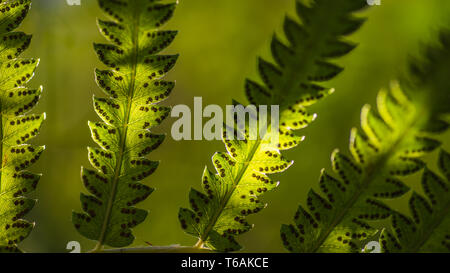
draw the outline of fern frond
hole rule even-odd
[[[347,35],[358,29],[364,20],[353,17],[352,13],[366,7],[366,2],[362,0],[318,0],[308,6],[296,0],[297,15],[303,20],[301,24],[288,17],[284,21],[284,31],[290,44],[284,44],[277,36],[273,37],[271,48],[276,64],[260,59],[258,63],[259,73],[264,84],[260,84],[248,79],[245,87],[248,100],[255,105],[279,105],[280,110],[279,143],[274,147],[270,141],[269,133],[256,140],[249,140],[248,132],[240,131],[236,134],[244,136],[245,140],[230,140],[225,134],[223,140],[226,145],[227,152],[216,153],[212,159],[216,172],[205,169],[202,184],[205,194],[192,189],[189,195],[192,210],[183,208],[179,212],[179,218],[182,228],[189,234],[198,238],[197,247],[205,246],[218,251],[236,251],[242,247],[235,240],[236,235],[249,231],[252,226],[247,222],[246,217],[263,209],[266,205],[258,199],[262,194],[275,188],[279,184],[269,179],[268,174],[279,173],[287,169],[292,163],[281,155],[280,150],[286,150],[297,146],[304,138],[294,134],[293,130],[304,128],[315,119],[315,114],[309,114],[306,108],[331,93],[332,89],[323,88],[317,83],[329,80],[341,72],[342,68],[330,62],[331,59],[343,56],[352,50],[355,46],[343,40],[343,36]]]
[[[147,211],[134,206],[144,200],[152,193],[153,189],[139,182],[155,171],[159,162],[151,161],[145,157],[162,143],[165,136],[151,133],[151,128],[160,124],[169,114],[171,108],[157,105],[166,99],[174,87],[174,82],[161,80],[175,64],[178,55],[159,55],[158,53],[167,47],[176,36],[177,31],[163,31],[158,29],[173,15],[176,4],[162,4],[158,1],[138,0],[99,0],[99,5],[111,21],[98,20],[98,25],[101,32],[112,44],[93,44],[96,52],[102,62],[111,69],[107,70],[96,70],[96,81],[108,98],[94,98],[94,107],[103,122],[88,122],[94,140],[101,148],[88,147],[89,159],[95,170],[82,168],[81,174],[84,185],[91,195],[81,194],[80,198],[84,213],[73,213],[72,220],[79,233],[90,239],[99,241],[95,250],[100,250],[103,246],[122,247],[131,244],[134,239],[131,228],[143,222],[147,215]]]
[[[25,86],[32,78],[40,60],[29,58],[19,58],[20,54],[29,47],[31,36],[21,32],[11,32],[21,24],[28,12],[31,5],[31,0],[20,0],[15,1],[0,1],[0,113],[1,117],[0,122],[0,151],[1,165],[0,188],[0,252],[20,252],[17,245],[29,235],[35,225],[21,218],[32,209],[37,201],[26,197],[25,195],[35,190],[41,175],[32,173],[25,170],[38,160],[45,147],[26,144],[27,141],[37,136],[42,123],[45,118],[45,114],[28,114],[38,102],[42,91],[42,86],[38,89],[30,89]]]
[[[420,73],[416,64],[411,65],[415,76],[414,84],[409,84],[407,91],[403,92],[398,84],[394,84],[389,92],[381,91],[377,98],[378,114],[367,105],[363,107],[361,117],[361,130],[352,129],[350,143],[351,159],[338,151],[332,153],[332,166],[339,179],[333,177],[327,171],[322,171],[319,184],[322,195],[310,190],[307,200],[307,209],[300,205],[295,216],[295,224],[281,226],[281,236],[285,247],[292,252],[342,252],[357,251],[359,240],[366,238],[375,231],[368,221],[388,218],[393,212],[381,199],[397,198],[410,190],[399,178],[416,172],[424,168],[424,163],[419,158],[435,149],[441,144],[436,138],[436,134],[444,132],[450,126],[442,117],[449,113],[450,95],[448,77],[450,70],[450,33],[442,32],[440,46],[428,48],[428,61],[423,64],[424,72]]]
[[[384,229],[380,237],[380,242],[383,252],[407,252],[411,253],[424,252],[450,252],[450,154],[441,149],[439,157],[438,167],[444,178],[438,175],[426,168],[425,169],[422,176],[422,185],[426,198],[415,192],[411,196],[409,203],[412,219],[398,212],[392,214],[392,232]]]

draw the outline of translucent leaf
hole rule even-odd
[[[144,221],[147,215],[147,211],[134,207],[152,194],[153,189],[140,182],[153,173],[160,162],[150,160],[145,157],[162,143],[164,136],[155,134],[150,131],[168,116],[171,108],[157,105],[168,97],[174,87],[174,83],[160,79],[175,65],[178,55],[157,55],[173,41],[178,32],[158,30],[173,14],[175,4],[160,4],[156,1],[134,0],[127,1],[119,0],[99,0],[99,5],[109,20],[98,20],[98,26],[103,36],[113,44],[94,44],[94,48],[101,61],[111,69],[105,70],[96,69],[96,82],[108,97],[93,97],[94,109],[103,122],[89,122],[92,138],[100,147],[88,147],[88,154],[93,170],[83,168],[81,174],[84,185],[91,195],[81,194],[82,213],[73,212],[72,220],[76,229],[84,236],[98,242],[96,250],[101,250],[102,246],[122,247],[131,244],[134,239],[132,228]]]
[[[35,190],[41,175],[34,174],[26,170],[37,161],[44,150],[44,146],[34,146],[25,143],[38,134],[42,123],[45,118],[45,114],[28,114],[38,102],[43,88],[32,89],[25,86],[33,76],[39,61],[35,59],[19,59],[20,55],[30,46],[31,36],[21,32],[11,32],[21,24],[29,9],[32,0],[13,0],[11,1],[0,1],[0,105],[1,112],[0,129],[1,146],[0,151],[1,165],[0,188],[0,252],[21,252],[17,245],[27,237],[35,225],[22,218],[33,208],[36,201],[25,196]]]
[[[248,79],[245,84],[245,92],[249,102],[255,105],[279,105],[279,125],[277,130],[271,131],[269,121],[266,134],[259,135],[257,140],[251,139],[249,126],[235,130],[232,138],[224,133],[223,139],[228,153],[216,153],[213,157],[215,172],[205,170],[202,183],[205,194],[192,190],[189,197],[191,209],[180,208],[179,218],[183,231],[198,238],[197,247],[208,247],[217,251],[238,251],[241,247],[236,241],[234,237],[250,230],[252,225],[247,222],[247,217],[262,210],[266,205],[259,198],[262,194],[275,188],[279,183],[272,180],[269,175],[283,172],[294,163],[284,157],[280,151],[290,149],[298,145],[305,137],[294,134],[294,130],[305,128],[316,118],[316,114],[309,113],[307,108],[332,93],[334,89],[321,86],[317,84],[335,77],[343,70],[327,58],[342,56],[351,51],[354,45],[348,44],[341,39],[349,29],[360,26],[355,22],[346,19],[351,14],[364,6],[351,4],[355,0],[342,0],[330,1],[318,0],[311,7],[302,5],[297,1],[301,24],[294,19],[286,17],[283,28],[288,43],[283,42],[275,34],[270,45],[274,63],[258,58],[258,70],[262,83]],[[344,17],[348,26],[341,30],[337,25],[341,23]],[[226,124],[225,131],[230,128],[238,128],[238,121],[233,124]],[[256,121],[263,121],[270,115],[260,115]],[[275,143],[271,141],[274,135],[279,140]]]
[[[271,94],[266,89],[266,88],[251,80],[247,80],[245,86],[246,95],[248,99],[252,104],[259,105],[259,104],[264,105],[268,105],[270,104]]]
[[[361,115],[361,131],[353,127],[350,138],[351,159],[336,151],[332,154],[332,167],[339,180],[323,171],[319,182],[321,193],[309,192],[306,207],[300,206],[295,216],[295,225],[282,225],[281,230],[281,238],[284,245],[290,252],[347,252],[361,249],[361,241],[377,231],[370,226],[372,221],[392,217],[392,230],[384,229],[379,240],[385,252],[450,252],[450,199],[449,190],[450,156],[445,152],[441,152],[438,166],[445,179],[425,168],[422,180],[423,190],[426,197],[414,192],[409,201],[412,219],[392,210],[381,200],[396,198],[404,195],[410,189],[399,178],[420,171],[426,164],[419,158],[438,148],[441,143],[436,138],[436,133],[444,133],[449,124],[441,117],[450,114],[450,103],[448,79],[450,48],[450,33],[444,30],[440,36],[441,45],[425,48],[426,58],[423,64],[410,64],[414,81],[408,85],[407,93],[401,90],[399,83],[393,83],[389,91],[383,90],[379,92],[377,99],[377,112],[368,105],[363,107]],[[337,28],[346,33],[353,31],[360,21],[349,17],[343,17],[342,22]],[[298,4],[298,11],[301,15],[311,8]],[[316,6],[325,5],[325,1],[316,1]],[[355,6],[348,5],[344,7],[361,7],[354,0]],[[305,22],[311,21],[315,17],[309,16]]]
[[[26,16],[31,5],[31,0],[18,0],[14,1],[9,1],[0,3],[0,9],[2,12],[0,16],[0,33],[10,32],[18,27]]]
[[[31,41],[31,35],[28,35],[22,32],[13,32],[11,33],[6,33],[0,36],[0,40],[3,42],[0,46],[0,58],[3,60],[17,58],[23,51],[27,49]]]

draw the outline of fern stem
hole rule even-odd
[[[112,209],[114,202],[122,166],[124,153],[125,153],[126,140],[131,109],[132,107],[135,85],[136,75],[138,60],[139,38],[138,40],[139,28],[139,23],[140,13],[138,9],[134,9],[133,31],[133,35],[132,39],[133,43],[133,58],[131,80],[128,95],[128,101],[123,124],[122,125],[122,130],[120,133],[120,149],[118,153],[114,176],[112,184],[112,188],[110,196],[109,196],[107,208],[100,235],[99,239],[94,251],[100,251],[102,250],[107,230],[111,216]]]
[[[175,245],[171,245],[169,246],[150,246],[144,247],[124,248],[120,248],[103,250],[102,252],[105,253],[211,253],[215,252],[211,250],[206,248],[202,248],[186,246]]]

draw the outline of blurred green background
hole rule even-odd
[[[33,34],[33,41],[26,55],[41,58],[41,62],[31,86],[43,85],[45,92],[37,110],[47,112],[47,119],[36,142],[47,145],[47,149],[33,169],[44,174],[34,196],[40,200],[27,218],[37,222],[35,230],[21,246],[27,252],[64,252],[68,241],[80,241],[83,252],[91,249],[95,243],[81,237],[71,225],[71,210],[80,210],[79,193],[84,190],[80,178],[80,167],[89,165],[86,146],[93,144],[87,124],[88,120],[98,120],[92,106],[92,94],[102,95],[94,80],[94,67],[103,67],[94,54],[92,42],[105,42],[97,30],[96,18],[102,16],[95,0],[82,0],[82,6],[68,6],[65,0],[35,0],[31,10],[20,30]],[[336,93],[313,108],[320,116],[311,126],[301,132],[307,139],[299,147],[285,154],[296,163],[280,177],[281,183],[279,189],[264,196],[270,205],[259,214],[250,216],[249,221],[255,224],[255,229],[238,238],[247,252],[284,252],[279,236],[280,224],[290,222],[299,203],[303,203],[309,187],[316,188],[320,169],[330,167],[329,157],[333,149],[338,148],[347,152],[350,127],[358,125],[360,108],[366,103],[374,103],[377,91],[403,73],[408,56],[417,54],[420,43],[432,40],[439,27],[449,23],[450,0],[382,0],[382,5],[373,7],[359,15],[370,17],[363,28],[350,38],[361,45],[355,51],[337,62],[347,69],[327,86],[336,88]],[[181,53],[179,61],[168,77],[177,81],[177,87],[165,104],[170,105],[182,104],[193,105],[193,96],[202,96],[204,104],[228,105],[232,98],[245,102],[243,87],[245,77],[256,79],[256,56],[269,56],[269,42],[274,31],[280,33],[284,14],[293,14],[295,0],[180,0],[175,16],[165,29],[179,29],[179,35],[168,51]],[[175,141],[168,137],[162,146],[149,156],[162,161],[158,170],[144,182],[157,190],[139,206],[150,211],[147,221],[135,228],[136,239],[134,245],[142,245],[149,242],[155,245],[181,244],[190,246],[197,240],[183,233],[177,219],[178,207],[188,206],[188,192],[190,187],[200,188],[201,175],[205,165],[211,166],[210,158],[216,150],[224,150],[223,144],[217,141]],[[169,132],[174,119],[168,119],[156,131]],[[421,192],[418,182],[419,174],[407,179],[413,188]],[[406,197],[395,202],[398,209],[405,210]],[[427,159],[434,167],[436,153]],[[442,138],[447,140],[446,147],[450,148],[450,134]]]

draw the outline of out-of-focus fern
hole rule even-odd
[[[29,235],[35,225],[21,218],[32,209],[36,201],[26,197],[24,195],[34,191],[41,176],[25,170],[39,159],[44,147],[26,144],[25,142],[36,136],[45,118],[45,114],[26,114],[37,104],[43,89],[29,89],[25,86],[32,78],[39,61],[31,58],[18,58],[21,53],[28,48],[32,37],[21,32],[11,32],[20,25],[27,14],[31,5],[31,0],[18,0],[16,1],[0,1],[0,111],[1,117],[0,131],[1,145],[0,150],[1,166],[0,189],[0,252],[19,252],[17,245]]]
[[[284,29],[289,45],[284,44],[274,35],[271,46],[272,52],[276,65],[259,58],[259,74],[265,84],[261,85],[248,79],[245,87],[248,100],[255,105],[280,105],[280,130],[278,146],[273,146],[269,139],[269,134],[261,136],[262,140],[249,140],[247,132],[237,132],[241,135],[247,135],[246,140],[229,140],[225,135],[223,140],[226,145],[227,153],[218,152],[212,158],[217,174],[205,169],[201,183],[206,194],[192,189],[189,195],[192,210],[181,208],[179,214],[179,218],[182,228],[189,234],[198,238],[197,248],[205,246],[218,251],[238,251],[241,247],[235,240],[235,236],[251,230],[251,226],[246,220],[246,216],[259,211],[266,206],[258,199],[262,194],[275,188],[278,184],[270,179],[267,175],[284,171],[293,163],[280,155],[280,150],[286,150],[298,145],[303,138],[294,134],[293,130],[304,128],[314,119],[315,115],[308,113],[306,108],[331,93],[332,89],[326,89],[316,83],[332,79],[343,70],[329,61],[331,59],[343,56],[352,50],[355,46],[341,38],[357,30],[365,20],[353,17],[352,13],[366,7],[366,0],[317,0],[308,5],[296,0],[297,15],[301,18],[301,24],[288,17],[284,23]]]
[[[98,241],[95,251],[102,249],[103,245],[122,247],[130,244],[135,240],[130,229],[144,221],[147,215],[146,210],[136,208],[135,205],[147,198],[153,189],[139,182],[155,171],[159,163],[144,157],[163,143],[164,135],[153,134],[150,129],[159,124],[165,119],[170,111],[169,107],[156,105],[167,98],[175,83],[161,80],[174,65],[179,55],[159,55],[174,39],[178,32],[157,30],[173,15],[176,4],[162,4],[158,1],[138,0],[99,0],[99,5],[111,21],[98,20],[98,25],[101,32],[112,44],[94,44],[95,49],[100,59],[111,70],[96,70],[96,81],[108,97],[100,98],[94,97],[95,110],[104,122],[89,122],[93,139],[101,148],[88,148],[89,159],[95,170],[82,169],[81,176],[86,188],[92,195],[81,194],[80,198],[84,213],[73,213],[72,221],[78,231],[87,238]]]
[[[393,213],[392,220],[392,231],[384,230],[381,235],[380,239],[380,243],[384,252],[408,252],[412,253],[421,252],[450,252],[450,154],[442,150],[439,157],[438,167],[444,177],[441,177],[428,169],[429,168],[425,168],[422,178],[422,186],[427,199],[414,191],[409,201],[409,206],[413,219],[399,213]]]
[[[374,231],[369,221],[387,218],[393,213],[380,199],[397,198],[405,193],[410,189],[397,178],[417,172],[425,165],[419,158],[437,148],[441,143],[434,138],[435,134],[444,132],[450,125],[442,118],[450,113],[450,85],[448,78],[450,71],[450,32],[442,32],[439,46],[428,48],[424,55],[427,60],[412,64],[413,84],[407,84],[408,88],[404,93],[397,84],[393,85],[390,92],[381,91],[377,97],[378,114],[367,105],[363,107],[361,118],[362,131],[355,129],[351,131],[350,143],[351,159],[337,150],[332,154],[332,166],[339,179],[334,178],[325,171],[322,171],[319,184],[323,195],[319,195],[312,189],[307,196],[307,210],[301,205],[295,216],[295,224],[281,226],[281,236],[285,247],[291,252],[337,252],[358,251],[358,240],[366,238]]]

